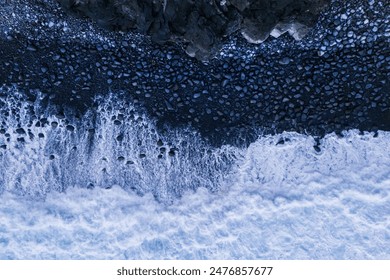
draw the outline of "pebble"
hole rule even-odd
[[[288,65],[290,62],[291,61],[290,58],[286,57],[285,57],[280,60],[279,61],[280,64],[284,65]]]

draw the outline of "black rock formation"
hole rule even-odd
[[[306,37],[297,42],[290,36],[281,36],[278,40],[271,38],[259,45],[254,45],[234,36],[225,42],[221,51],[207,63],[188,57],[180,48],[180,44],[154,44],[145,36],[130,32],[113,32],[100,28],[88,21],[67,15],[55,0],[19,0],[0,2],[0,87],[14,88],[32,104],[38,99],[41,111],[48,112],[44,117],[38,114],[40,127],[49,126],[56,130],[61,129],[61,122],[68,121],[68,133],[80,131],[79,121],[96,108],[101,100],[112,94],[122,101],[136,106],[157,122],[159,131],[163,133],[177,127],[194,128],[213,145],[250,143],[254,136],[291,131],[318,136],[333,132],[341,134],[344,130],[357,129],[365,131],[390,130],[390,68],[388,19],[389,9],[385,2],[360,0],[342,1],[334,0],[321,14],[317,23]],[[0,116],[8,117],[9,111],[2,101],[14,95],[7,90],[0,90]],[[122,112],[111,121],[117,128],[126,127],[126,115]],[[0,135],[7,139],[8,124],[0,122]],[[17,125],[11,129],[23,128],[26,133],[17,137],[26,140],[30,136],[28,128]],[[92,140],[96,132],[92,124],[88,129],[88,137]],[[120,135],[125,131],[119,131],[114,140],[121,144],[125,141]],[[49,115],[54,115],[60,122],[48,121]],[[283,32],[283,26],[279,25],[279,31],[274,29],[272,33]],[[164,154],[170,153],[168,147]],[[40,138],[47,136],[36,134]]]
[[[330,0],[185,0],[58,0],[64,9],[80,15],[85,15],[92,18],[101,25],[116,30],[135,30],[143,34],[150,35],[154,42],[163,43],[170,41],[177,41],[186,43],[186,53],[201,60],[206,60],[218,50],[224,38],[239,31],[250,43],[261,43],[271,35],[276,37],[283,33],[288,32],[296,39],[302,38],[315,23],[320,12]]]

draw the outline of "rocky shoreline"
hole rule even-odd
[[[64,13],[54,1],[21,0],[7,3],[0,8],[0,14],[5,19],[1,24],[0,47],[0,84],[6,86],[16,86],[33,100],[37,89],[45,95],[41,104],[47,104],[56,110],[55,114],[65,114],[71,124],[72,118],[79,117],[89,108],[93,106],[96,96],[104,96],[110,92],[117,93],[123,98],[144,108],[151,117],[158,119],[161,129],[167,126],[189,126],[195,128],[214,145],[248,143],[261,132],[266,133],[276,133],[284,131],[293,131],[321,136],[331,132],[339,133],[347,129],[358,129],[367,131],[390,130],[389,66],[390,58],[386,49],[389,45],[388,18],[383,3],[374,1],[351,1],[347,3],[332,2],[312,32],[299,42],[288,36],[282,36],[277,39],[272,38],[259,45],[251,45],[243,39],[232,37],[223,46],[216,58],[204,63],[187,55],[180,44],[155,44],[146,37],[138,34],[104,31],[87,20],[73,18]],[[22,5],[28,3],[30,8],[27,12]]]
[[[277,0],[195,0],[111,0],[107,1],[97,0],[57,0],[65,10],[74,14],[90,17],[102,26],[114,30],[135,31],[151,36],[153,43],[182,42],[186,45],[186,53],[200,60],[206,60],[214,56],[228,36],[239,33],[251,43],[262,43],[271,35],[276,37],[288,31],[295,39],[301,39],[316,22],[320,13],[331,0]]]

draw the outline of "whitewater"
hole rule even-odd
[[[40,107],[39,100],[34,103],[28,101],[15,89],[3,89],[1,123],[6,129],[0,135],[0,259],[390,259],[390,132],[381,131],[369,133],[356,130],[343,131],[343,135],[329,134],[321,139],[293,132],[286,132],[275,135],[262,135],[259,130],[259,138],[247,147],[211,147],[195,132],[188,128],[180,128],[161,133],[156,128],[156,123],[133,105],[113,99],[101,100],[98,107],[88,112],[70,127],[61,117],[54,116]]]

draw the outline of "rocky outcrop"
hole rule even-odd
[[[159,43],[164,43],[168,41],[185,42],[187,54],[202,60],[207,60],[217,51],[226,37],[239,32],[251,43],[261,43],[271,35],[277,37],[286,32],[296,39],[301,39],[315,23],[318,15],[330,0],[198,0],[57,0],[66,10],[76,14],[90,17],[103,26],[116,30],[134,30],[144,34],[150,35],[153,41]]]

